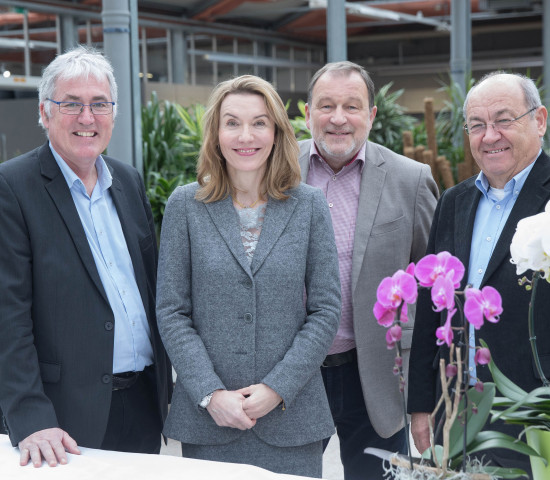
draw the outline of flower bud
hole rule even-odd
[[[484,385],[483,382],[479,381],[475,384],[474,388],[479,392],[482,393],[484,389]]]
[[[457,366],[453,364],[450,364],[446,366],[446,376],[450,378],[450,377],[454,377],[457,373]]]

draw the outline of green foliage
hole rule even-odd
[[[396,152],[403,152],[402,132],[408,130],[412,130],[413,126],[416,121],[414,117],[405,114],[405,108],[397,103],[404,91],[405,90],[401,89],[388,93],[393,84],[393,82],[389,82],[380,88],[375,96],[374,104],[377,106],[377,112],[369,137],[371,141],[378,143]]]
[[[508,423],[522,425],[526,427],[538,428],[550,431],[550,387],[539,387],[530,392],[526,392],[509,379],[496,365],[492,359],[489,366],[494,381],[502,397],[495,397],[493,404],[492,417],[491,421],[502,420]],[[487,348],[487,344],[481,339],[480,343]]]
[[[187,110],[179,105],[167,101],[159,102],[156,92],[152,93],[151,99],[142,109],[142,130],[144,175],[146,191],[152,207],[157,233],[160,229],[165,206],[169,196],[177,186],[194,181],[196,176],[196,163],[202,142],[202,117],[204,113],[204,106],[196,105]]]
[[[539,456],[537,452],[530,447],[524,442],[503,433],[495,431],[482,431],[489,416],[494,403],[496,390],[494,383],[485,382],[483,392],[479,392],[475,388],[471,388],[467,391],[468,403],[467,413],[464,407],[465,403],[464,396],[460,401],[459,414],[452,425],[449,435],[449,466],[453,469],[458,469],[463,461],[464,445],[464,419],[466,415],[466,455],[468,456],[476,452],[488,449],[501,448],[512,450],[527,455]],[[505,469],[483,466],[484,471],[503,478],[515,478],[526,475],[521,469]],[[440,464],[443,456],[443,448],[436,444],[436,455]],[[425,458],[431,458],[431,452],[429,449],[421,455]]]
[[[297,116],[290,120],[290,122],[294,129],[295,135],[298,141],[299,141],[311,138],[311,134],[306,124],[305,113],[305,102],[300,99],[297,103],[298,109],[300,110],[301,116]],[[288,110],[288,101],[286,106]]]

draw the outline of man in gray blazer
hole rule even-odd
[[[331,212],[339,258],[342,295],[342,312],[339,330],[322,367],[322,373],[340,443],[341,456],[346,480],[383,478],[382,460],[363,453],[365,448],[374,447],[401,452],[405,451],[405,434],[402,399],[398,383],[392,373],[396,352],[387,350],[385,338],[386,330],[377,324],[373,311],[378,284],[384,278],[424,256],[430,226],[439,191],[427,167],[367,140],[376,114],[373,82],[363,68],[351,62],[339,62],[326,65],[315,74],[310,83],[306,108],[306,121],[314,139],[301,142],[300,162],[303,181],[322,189],[326,196]],[[403,330],[402,341],[405,373],[408,367],[408,356],[413,326],[414,310],[409,308],[410,319]]]
[[[30,459],[36,468],[42,464],[42,458],[51,466],[67,462],[66,452],[79,453],[77,445],[113,450],[152,453],[160,450],[162,424],[166,414],[171,385],[170,368],[156,325],[155,304],[157,249],[151,210],[138,172],[131,166],[102,155],[111,137],[116,111],[116,86],[111,64],[95,50],[79,47],[56,58],[45,70],[39,89],[40,120],[50,140],[41,147],[0,165],[0,401],[0,405],[12,444],[20,447],[20,463],[25,466]]]

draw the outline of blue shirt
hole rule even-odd
[[[475,183],[477,188],[481,191],[482,195],[478,205],[474,222],[468,271],[468,284],[478,289],[480,285],[497,242],[520,192],[535,162],[532,163],[508,181],[503,190],[496,190],[489,186],[488,178],[480,171]],[[470,384],[475,384],[476,370],[474,360],[475,352],[474,348],[469,349],[469,372],[472,378]],[[470,348],[475,345],[475,328],[470,324],[469,333]]]
[[[113,373],[132,371],[142,371],[145,367],[153,363],[153,354],[150,330],[142,300],[135,278],[134,270],[116,208],[109,190],[112,184],[112,177],[101,155],[95,161],[98,178],[91,195],[87,193],[84,183],[56,152],[50,142],[50,148],[67,182],[84,230],[102,283],[115,318],[114,340]]]

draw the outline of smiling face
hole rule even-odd
[[[355,156],[366,141],[376,114],[376,106],[370,110],[367,87],[360,74],[356,72],[349,73],[345,72],[329,71],[322,75],[315,84],[312,93],[311,104],[306,104],[306,123],[311,132],[316,145],[320,153],[334,171],[338,171]]]
[[[80,115],[68,115],[60,113],[57,104],[51,104],[51,115],[47,118],[43,102],[40,106],[40,113],[43,124],[47,130],[49,139],[54,149],[77,175],[92,168],[98,155],[104,151],[110,141],[114,124],[113,114],[105,115],[93,115],[89,107],[85,107]],[[52,100],[65,102],[72,101],[87,104],[104,101],[111,101],[110,89],[108,79],[98,80],[91,75],[88,79],[79,78],[66,80],[60,78],[56,83],[55,94]]]
[[[477,163],[486,176],[491,186],[497,188],[503,188],[509,180],[535,160],[541,147],[541,138],[546,130],[547,110],[543,107],[539,107],[533,112],[514,122],[506,128],[498,130],[489,125],[481,134],[471,134],[469,138],[471,151]],[[466,116],[466,121],[468,125],[480,123],[485,124],[490,124],[503,119],[513,119],[527,112],[529,108],[526,104],[525,97],[520,85],[518,78],[511,75],[498,75],[489,78],[476,87],[472,93],[467,105]]]
[[[269,156],[274,146],[275,132],[275,125],[268,115],[265,100],[261,95],[251,94],[228,94],[220,106],[220,119],[218,137],[221,152],[226,161],[228,173],[233,178],[244,173],[256,173],[259,181],[263,177]]]

